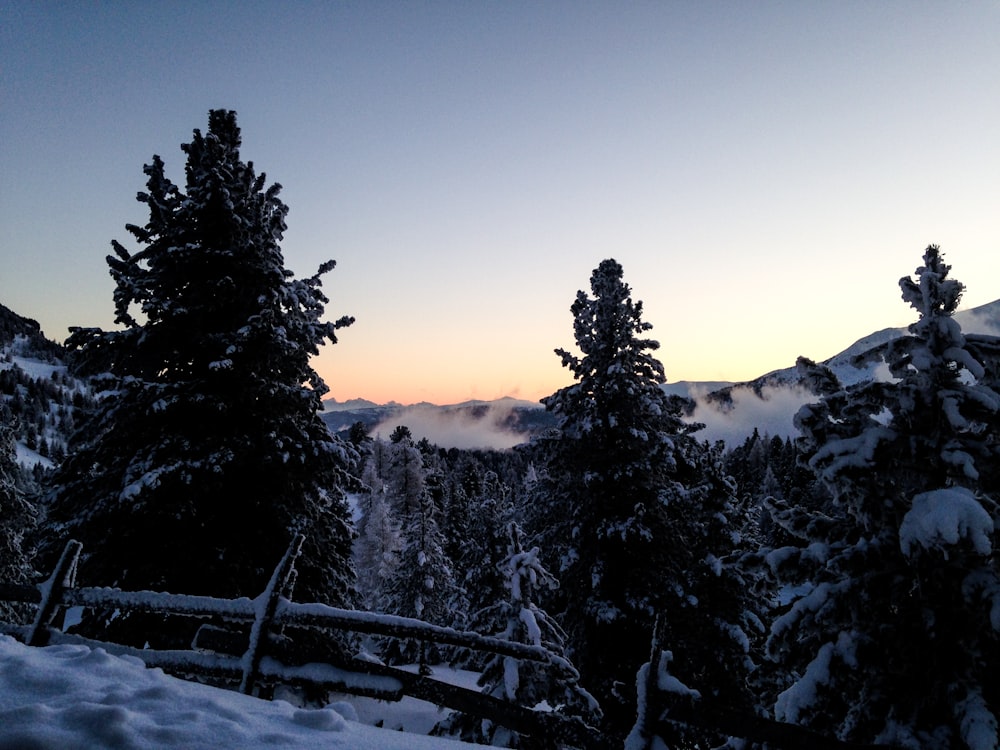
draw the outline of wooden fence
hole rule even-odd
[[[37,604],[36,614],[30,627],[0,623],[0,632],[13,635],[29,645],[80,644],[102,648],[110,654],[135,656],[149,666],[183,676],[193,674],[233,683],[249,695],[257,686],[278,684],[309,685],[332,691],[396,701],[408,695],[482,718],[555,746],[594,750],[606,750],[620,744],[576,718],[530,709],[488,695],[378,663],[350,657],[342,664],[320,663],[288,665],[268,655],[269,636],[287,626],[405,638],[471,649],[543,664],[557,673],[577,675],[569,661],[543,648],[434,625],[416,619],[335,608],[317,603],[294,603],[283,596],[304,538],[298,535],[276,568],[263,592],[256,598],[227,599],[153,592],[130,592],[109,588],[75,586],[76,569],[82,545],[70,540],[49,578],[37,586],[0,583],[0,600]],[[662,689],[659,677],[664,668],[664,652],[656,626],[641,691],[640,714],[629,748],[654,748],[673,736],[675,725],[694,726],[715,733],[791,750],[887,750],[887,746],[850,744],[797,726],[741,712],[689,692]],[[234,650],[232,636],[220,650],[203,649],[197,639],[193,650],[140,649],[65,633],[53,626],[59,609],[69,607],[113,607],[125,611],[220,619],[251,627]]]
[[[342,609],[315,603],[295,603],[281,596],[294,572],[294,563],[305,538],[297,536],[276,568],[263,592],[256,599],[242,598],[232,600],[146,591],[129,592],[111,588],[75,586],[76,568],[83,545],[71,539],[48,579],[37,586],[0,583],[0,600],[37,604],[36,614],[30,627],[0,623],[0,630],[33,646],[70,643],[100,647],[112,654],[136,656],[146,664],[176,675],[197,675],[238,684],[241,691],[250,695],[257,686],[272,684],[310,685],[327,690],[397,701],[407,695],[486,719],[524,735],[585,750],[604,750],[615,744],[578,718],[529,709],[488,695],[378,663],[350,657],[344,664],[316,663],[290,666],[268,655],[269,635],[289,626],[407,638],[471,649],[543,664],[555,672],[576,675],[569,661],[543,648],[426,623],[416,619]],[[222,620],[251,626],[241,656],[206,650],[168,650],[140,649],[66,633],[54,626],[59,609],[71,607],[97,607]]]

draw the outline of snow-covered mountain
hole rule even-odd
[[[700,434],[703,438],[713,440],[721,439],[732,445],[741,441],[755,429],[771,435],[795,436],[792,418],[800,406],[816,399],[803,386],[796,367],[792,366],[772,371],[753,380],[717,388],[712,384],[688,384],[688,391],[698,404],[692,418],[707,425]],[[882,356],[888,342],[908,334],[908,328],[885,328],[862,337],[841,352],[823,361],[845,385],[886,377],[889,372]],[[966,334],[1000,335],[1000,299],[981,306],[957,312],[954,317]]]
[[[877,378],[885,367],[881,354],[889,342],[908,334],[907,327],[883,329],[863,337],[841,352],[823,361],[837,376],[843,384],[852,384]],[[954,316],[965,334],[1000,335],[1000,300],[974,308],[957,312]],[[721,400],[727,392],[749,388],[759,394],[767,386],[798,385],[800,381],[796,366],[792,366],[770,372],[754,380],[711,391]]]
[[[45,337],[36,321],[23,317],[0,304],[0,422],[14,429],[19,464],[27,469],[36,472],[50,468],[65,454],[68,437],[73,428],[75,411],[92,402],[94,396],[88,382],[70,375],[64,360],[64,348]]]

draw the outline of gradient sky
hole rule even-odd
[[[744,380],[793,363],[799,353],[823,360],[875,329],[912,323],[913,313],[900,301],[897,279],[913,272],[927,243],[939,243],[967,291],[963,308],[1000,298],[1000,2],[984,2],[369,2],[0,2],[0,303],[40,322],[48,337],[62,341],[70,325],[113,327],[112,285],[104,259],[114,237],[134,248],[123,225],[147,220],[134,194],[144,188],[143,164],[159,153],[173,179],[183,182],[183,144],[212,108],[236,109],[243,132],[243,157],[280,184],[290,210],[283,248],[287,267],[303,277],[332,257],[339,266],[325,277],[329,319],[351,313],[358,321],[314,362],[336,397],[444,403],[509,395],[535,400],[572,381],[552,349],[574,345],[569,306],[602,258],[616,257],[645,312],[670,380]]]

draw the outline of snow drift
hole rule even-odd
[[[7,636],[0,636],[0,750],[96,750],[104,748],[119,750],[146,750],[151,747],[180,750],[302,748],[333,750],[446,750],[458,747],[453,741],[357,724],[357,715],[351,704],[339,703],[320,709],[303,709],[282,701],[270,702],[233,692],[172,678],[158,669],[148,669],[136,658],[112,656],[102,650],[73,645],[30,648]]]

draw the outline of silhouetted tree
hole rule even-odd
[[[985,362],[973,353],[953,316],[964,287],[952,278],[936,246],[929,246],[914,277],[899,280],[904,300],[920,313],[909,334],[891,343],[885,358],[894,379],[842,386],[829,369],[802,359],[799,364],[821,396],[821,402],[803,407],[796,417],[804,453],[833,498],[822,508],[779,506],[775,517],[799,544],[770,553],[771,566],[800,594],[772,627],[768,650],[789,676],[788,688],[778,696],[775,709],[778,720],[804,724],[854,742],[941,749],[997,747],[1000,686],[994,671],[1000,660],[1000,575],[995,548],[1000,512],[989,486],[997,472],[997,430],[1000,396],[983,377],[998,364]]]
[[[206,134],[197,129],[182,149],[187,155],[185,186],[172,184],[158,155],[145,168],[148,188],[137,197],[150,211],[146,225],[126,227],[142,247],[134,254],[117,242],[107,261],[116,285],[114,299],[118,330],[74,329],[69,341],[78,371],[95,374],[106,392],[95,413],[76,434],[73,453],[58,473],[48,521],[50,552],[71,535],[84,542],[83,580],[131,589],[159,589],[233,597],[258,594],[294,533],[303,532],[308,539],[298,565],[297,595],[337,604],[351,603],[354,575],[350,561],[352,532],[344,491],[349,447],[329,433],[318,412],[326,385],[309,364],[322,342],[336,343],[336,331],[354,321],[348,317],[322,322],[325,302],[320,277],[335,265],[325,262],[314,276],[296,280],[285,267],[280,247],[287,209],[278,197],[279,189],[240,158],[241,138],[234,111],[212,110]],[[130,639],[145,642],[145,634],[132,632]],[[111,627],[128,630],[123,617]]]
[[[739,585],[729,559],[736,529],[731,524],[733,489],[721,468],[721,456],[699,444],[690,434],[699,427],[682,422],[682,402],[663,392],[664,368],[652,354],[660,344],[640,336],[652,327],[642,320],[642,302],[633,302],[620,263],[605,259],[591,275],[592,297],[580,290],[572,307],[576,342],[582,356],[555,350],[577,382],[542,400],[556,417],[559,429],[535,445],[545,468],[534,487],[533,530],[560,567],[557,611],[567,630],[570,657],[579,668],[583,683],[600,701],[610,731],[624,737],[635,721],[635,674],[647,659],[655,616],[662,612],[666,641],[676,656],[678,674],[687,684],[737,700],[746,653]]]

